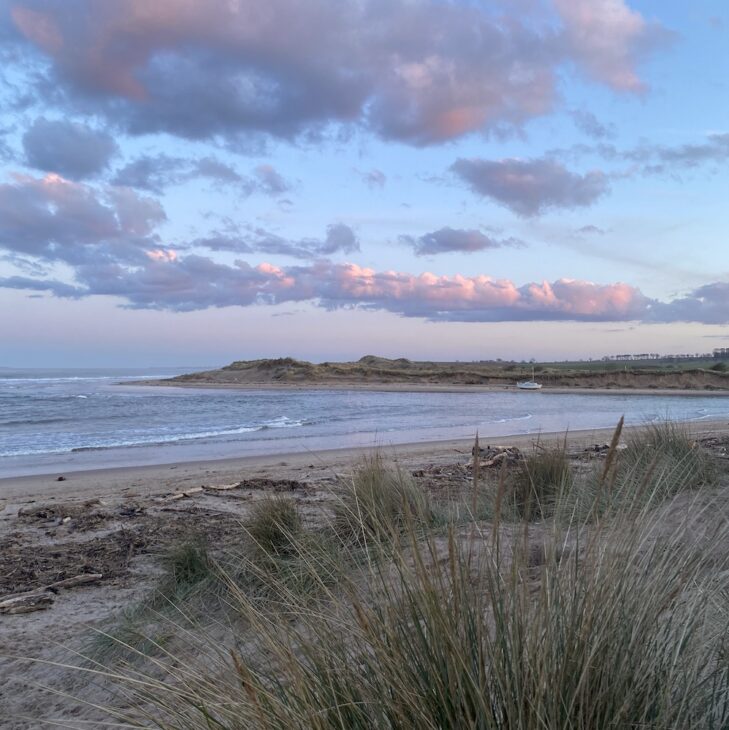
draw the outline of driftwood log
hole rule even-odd
[[[0,614],[14,614],[27,613],[48,608],[53,604],[55,594],[58,590],[71,588],[81,585],[97,582],[103,578],[103,574],[95,573],[93,574],[82,574],[54,582],[38,589],[22,593],[7,595],[0,598]]]
[[[200,487],[196,487],[177,493],[171,495],[165,498],[164,497],[164,501],[176,501],[182,499],[191,497],[197,494],[201,494],[203,492],[203,488],[201,485]]]
[[[241,487],[241,482],[237,482],[232,484],[216,485],[207,485],[203,488],[207,491],[219,492],[223,492],[232,490],[237,489]]]
[[[0,601],[0,614],[16,614],[27,613],[48,608],[53,604],[54,599],[52,594],[45,592],[34,592],[36,593],[23,594],[7,597]]]

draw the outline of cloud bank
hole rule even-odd
[[[285,139],[320,133],[332,124],[362,126],[383,138],[419,146],[440,143],[471,132],[515,125],[550,111],[558,95],[558,73],[569,62],[595,81],[623,93],[643,90],[636,65],[654,48],[663,31],[618,0],[555,0],[551,3],[455,3],[442,0],[238,0],[117,0],[110,2],[95,0],[16,0],[0,8],[0,40],[45,63],[37,87],[56,105],[82,113],[92,110],[131,134],[165,132],[189,139],[227,138],[230,142],[246,135],[263,134]]]
[[[359,242],[353,230],[341,222],[329,226],[321,239],[288,240],[257,228],[247,240],[233,236],[216,236],[171,246],[158,231],[167,217],[158,202],[131,189],[108,186],[97,188],[50,174],[40,178],[18,174],[9,182],[0,185],[0,249],[11,262],[15,257],[26,261],[25,274],[0,278],[0,287],[52,294],[66,299],[100,295],[117,297],[126,307],[186,311],[218,307],[307,302],[329,309],[353,307],[384,310],[403,316],[446,321],[616,321],[729,323],[729,283],[713,282],[666,303],[650,298],[631,285],[621,282],[605,284],[562,278],[552,282],[530,282],[522,285],[483,274],[445,275],[378,270],[353,263],[336,263],[326,257],[358,250]],[[414,240],[416,245],[440,250],[491,248],[495,242],[480,232],[443,228]],[[211,252],[238,253],[264,252],[308,259],[303,265],[277,266],[266,262],[255,265],[242,260],[223,262],[211,258]],[[62,276],[45,273],[61,267]]]

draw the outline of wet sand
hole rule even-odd
[[[178,462],[160,465],[123,467],[5,478],[0,479],[0,507],[50,498],[61,499],[86,499],[113,496],[146,496],[210,484],[225,483],[244,478],[266,476],[284,479],[289,478],[305,479],[313,471],[327,469],[335,473],[348,469],[361,457],[380,447],[391,458],[408,466],[428,463],[441,463],[469,453],[473,443],[472,439],[412,443],[382,447],[376,446],[278,454],[192,462]],[[527,447],[537,441],[556,443],[565,439],[565,432],[493,437],[482,439],[482,443]],[[612,428],[569,432],[567,436],[570,445],[576,448],[609,442],[613,432]],[[694,422],[686,426],[696,438],[729,434],[729,420]],[[640,429],[644,426],[633,426],[625,430]]]

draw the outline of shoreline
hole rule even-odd
[[[425,393],[483,393],[494,392],[521,393],[530,392],[543,394],[606,395],[672,396],[685,397],[729,397],[729,389],[641,388],[622,387],[618,388],[598,388],[571,386],[546,386],[536,391],[518,390],[514,384],[492,385],[480,385],[424,383],[373,383],[363,382],[299,383],[266,382],[244,383],[181,382],[161,380],[142,380],[115,383],[120,386],[153,387],[231,391],[250,391],[272,390],[295,391],[351,391]]]
[[[113,467],[0,478],[0,511],[10,503],[23,504],[44,499],[81,500],[90,498],[144,496],[199,487],[203,485],[228,483],[253,476],[305,479],[309,472],[327,470],[334,474],[348,470],[360,459],[379,450],[392,460],[403,465],[420,464],[425,460],[436,463],[470,456],[473,438],[409,443],[386,446],[375,444],[364,446],[194,461],[180,461],[154,465]],[[524,448],[536,443],[558,444],[566,441],[571,448],[584,448],[596,444],[609,443],[614,431],[613,427],[570,431],[533,433],[481,438],[481,445],[511,445]],[[729,420],[682,422],[695,438],[729,433]],[[643,425],[625,426],[624,434],[645,429]]]

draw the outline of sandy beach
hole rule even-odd
[[[97,715],[67,697],[43,695],[42,705],[33,683],[52,687],[55,692],[74,694],[86,680],[73,671],[13,657],[31,657],[48,662],[71,662],[68,649],[84,651],[96,629],[106,630],[109,622],[154,590],[160,555],[180,541],[199,535],[220,551],[240,539],[240,525],[253,504],[269,495],[285,493],[295,500],[302,514],[314,517],[330,502],[333,487],[348,476],[363,456],[373,453],[373,448],[357,448],[144,467],[133,467],[16,478],[0,480],[0,598],[85,574],[101,576],[90,584],[56,591],[50,609],[25,614],[0,616],[0,678],[7,690],[0,698],[1,726],[26,730],[37,727],[37,718],[68,717],[69,712],[92,721]],[[469,488],[472,439],[400,445],[383,449],[385,457],[413,476],[422,487],[437,494]],[[512,446],[528,453],[538,439],[544,446],[566,444],[571,457],[587,464],[594,457],[589,448],[610,442],[612,428],[575,432],[482,439],[480,446]],[[691,437],[723,456],[729,443],[729,422],[719,421],[690,424]],[[92,691],[91,699],[102,700],[104,694]]]
[[[8,513],[15,506],[39,500],[81,500],[106,497],[142,497],[214,483],[227,483],[239,478],[270,476],[278,478],[310,478],[322,472],[336,473],[349,469],[361,457],[379,448],[374,445],[369,447],[335,449],[307,452],[187,462],[183,461],[151,466],[135,466],[4,478],[0,479],[0,502]],[[456,440],[409,443],[385,447],[384,452],[395,461],[409,467],[425,461],[438,463],[469,454],[473,439]],[[591,429],[580,431],[490,437],[481,443],[527,447],[538,441],[548,444],[561,442],[566,435],[573,449],[608,442],[614,429]],[[703,421],[687,425],[690,431],[696,438],[729,434],[729,421]],[[626,427],[625,433],[642,427]]]

